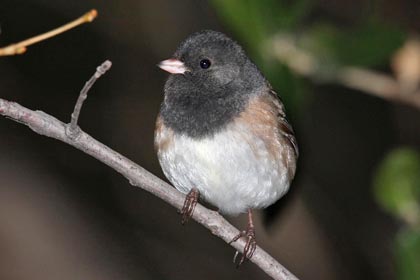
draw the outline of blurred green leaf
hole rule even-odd
[[[404,230],[398,234],[396,241],[396,257],[399,280],[409,280],[420,279],[420,232],[415,230]]]
[[[377,66],[386,64],[389,62],[389,58],[394,54],[397,49],[401,47],[404,41],[404,35],[400,30],[383,24],[373,23],[368,23],[349,33],[344,36],[339,36],[337,44],[338,53],[341,63],[346,65],[373,66]]]
[[[213,5],[221,16],[222,20],[236,33],[240,36],[251,50],[253,52],[258,52],[265,40],[280,30],[286,30],[294,28],[300,23],[310,10],[312,0],[302,0],[288,1],[287,5],[285,1],[269,0],[212,0]]]
[[[415,150],[407,148],[399,148],[389,153],[379,167],[374,177],[374,193],[377,201],[382,207],[391,213],[411,224],[419,224],[420,212],[420,154]]]
[[[261,42],[265,36],[265,30],[263,20],[259,15],[259,11],[252,8],[252,1],[227,0],[228,1],[218,0],[212,0],[213,4],[216,8],[216,10],[231,29],[241,38],[249,52],[253,55],[257,54]]]
[[[360,23],[356,28],[346,29],[340,29],[330,24],[322,23],[318,23],[309,28],[305,33],[301,42],[301,47],[308,50],[322,61],[324,60],[331,64],[359,66],[364,67],[380,66],[388,63],[389,59],[396,50],[401,47],[404,41],[405,37],[404,33],[397,29],[374,21],[364,23]]]

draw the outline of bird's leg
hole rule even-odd
[[[186,196],[183,207],[182,207],[181,212],[182,218],[180,223],[185,224],[192,216],[199,197],[199,192],[196,188],[192,188]]]
[[[237,264],[237,268],[238,267],[246,260],[252,259],[251,258],[256,249],[257,243],[256,245],[255,230],[252,217],[252,213],[251,209],[248,209],[248,222],[246,230],[242,231],[229,242],[229,244],[236,241],[241,238],[244,237],[246,238],[246,242],[243,253],[241,258]],[[236,259],[239,253],[237,250],[234,256],[233,262],[236,263]]]

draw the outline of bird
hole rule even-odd
[[[186,223],[192,215],[199,198],[217,207],[220,213],[233,216],[248,213],[248,221],[246,229],[240,232],[230,243],[245,237],[246,241],[238,266],[246,260],[251,259],[256,247],[256,241],[252,210],[265,208],[279,200],[288,190],[295,175],[299,150],[293,129],[286,117],[284,105],[281,100],[257,66],[250,60],[244,50],[238,43],[221,32],[209,30],[202,30],[189,35],[179,46],[171,58],[161,61],[157,66],[170,73],[164,87],[164,96],[156,122],[154,143],[160,165],[164,174],[174,187],[187,196],[181,210],[182,224]],[[234,262],[239,252],[237,251],[234,258]]]

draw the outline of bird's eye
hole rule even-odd
[[[202,59],[200,62],[200,67],[203,69],[208,69],[211,65],[211,64],[210,60],[206,59]]]

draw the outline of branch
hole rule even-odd
[[[352,89],[358,90],[367,94],[388,100],[400,102],[420,109],[420,88],[411,92],[407,92],[398,80],[390,76],[374,71],[356,67],[343,66],[335,70],[327,80],[327,81],[345,86]],[[324,66],[319,60],[308,52],[298,47],[294,40],[288,36],[276,36],[272,42],[271,49],[274,55],[278,60],[287,65],[290,69],[298,74],[314,80],[319,78],[320,69]]]
[[[111,68],[112,64],[109,60],[107,60],[99,66],[93,76],[86,82],[79,95],[79,97],[75,105],[73,113],[71,115],[71,121],[68,127],[68,133],[70,137],[77,137],[79,132],[78,121],[82,107],[84,102],[87,98],[87,94],[90,89],[97,80],[107,71]]]
[[[0,115],[2,115],[27,126],[38,134],[53,138],[66,143],[92,156],[121,174],[134,186],[139,187],[153,194],[178,209],[182,208],[185,196],[170,185],[165,182],[130,160],[95,139],[78,128],[77,137],[72,137],[68,132],[71,124],[66,124],[47,114],[41,111],[34,111],[15,103],[0,98]],[[228,243],[240,232],[215,211],[210,210],[199,204],[196,207],[192,218],[208,229],[214,234]],[[250,260],[256,264],[266,273],[274,279],[279,280],[297,280],[296,277],[260,247],[258,247]],[[231,244],[236,250],[243,251],[245,244],[245,240],[240,240]]]
[[[92,22],[96,18],[97,14],[97,10],[92,10],[75,20],[62,26],[42,34],[33,37],[17,43],[1,48],[0,49],[0,56],[7,56],[12,55],[23,54],[26,50],[28,46],[50,38],[67,31],[77,26],[88,22]]]

